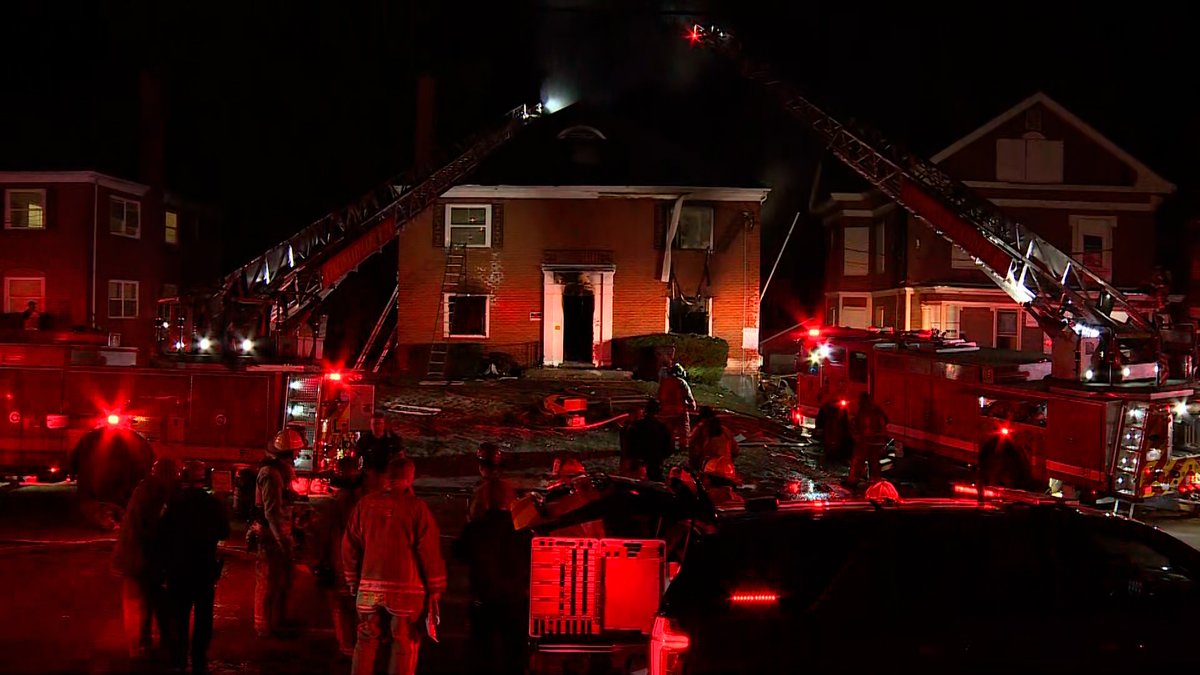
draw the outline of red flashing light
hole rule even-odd
[[[328,374],[328,379],[332,381],[342,381],[342,374],[339,372],[333,372]]]
[[[736,592],[730,595],[730,602],[735,605],[764,605],[778,603],[779,597],[777,593],[766,591],[759,591],[755,592]]]
[[[843,408],[847,408],[848,406],[848,400],[846,399],[840,399],[839,402],[839,406]]]
[[[1003,436],[1009,436],[1011,432],[1010,428],[1006,426],[1000,428],[999,433]]]
[[[822,331],[818,328],[812,328],[808,330],[808,337],[815,338],[820,337]]]
[[[791,417],[794,425],[801,425],[803,417],[801,413],[798,409],[793,409]]]
[[[953,487],[953,491],[957,494],[966,496],[979,497],[979,490],[977,487],[970,485],[955,484]],[[985,488],[983,491],[983,497],[988,498],[994,498],[998,497],[998,493],[993,490]]]
[[[56,466],[52,466],[48,469],[50,473],[55,473],[59,472],[60,468]]]
[[[702,38],[702,34],[699,26],[695,24],[685,36],[692,44],[698,43]]]
[[[792,480],[788,482],[786,486],[786,491],[792,495],[796,495],[800,493],[801,489],[801,485],[799,481]]]
[[[111,426],[115,426],[119,425],[121,421],[121,417],[116,414],[109,414],[106,418],[107,424]]]

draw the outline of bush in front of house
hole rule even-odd
[[[693,383],[714,384],[719,382],[726,367],[729,351],[728,341],[715,337],[681,334],[651,334],[613,339],[612,354],[614,367],[632,371],[637,379],[653,381],[657,379],[658,367],[657,352],[674,347],[675,352],[674,360],[680,363],[687,369],[689,381]]]

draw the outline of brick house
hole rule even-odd
[[[762,187],[742,185],[719,175],[712,164],[625,121],[578,105],[539,121],[482,164],[467,183],[448,190],[436,205],[408,224],[399,240],[399,324],[396,338],[402,367],[422,370],[421,348],[434,342],[481,343],[485,351],[508,352],[525,364],[611,366],[613,338],[670,331],[713,335],[730,343],[729,372],[738,373],[757,366],[760,205],[769,191]],[[461,284],[444,294],[442,284],[450,244],[466,244],[465,274]]]
[[[66,331],[99,333],[113,346],[136,347],[138,363],[150,359],[155,336],[155,306],[158,299],[175,295],[182,284],[215,278],[218,240],[210,227],[216,222],[211,212],[142,184],[91,171],[0,172],[0,192],[4,207],[4,225],[0,233],[0,277],[3,283],[3,339],[10,340],[47,340],[62,337]],[[36,301],[43,315],[37,333],[22,330],[20,315],[29,301]]]
[[[944,169],[1041,236],[1101,274],[1136,300],[1148,302],[1155,271],[1155,214],[1165,196],[1175,187],[1044,93],[1034,94],[930,158]],[[1043,352],[1043,333],[1005,293],[993,285],[964,253],[876,192],[834,192],[818,212],[827,228],[829,252],[825,277],[825,322],[830,325],[891,327],[901,330],[939,329],[959,334],[982,345]]]

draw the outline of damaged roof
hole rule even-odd
[[[606,107],[577,103],[533,122],[504,146],[485,159],[464,183],[473,185],[544,186],[676,186],[765,188],[751,173],[738,168],[736,158],[722,157],[716,146],[700,148],[684,146],[669,140],[642,123]]]

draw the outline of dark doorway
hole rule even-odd
[[[587,293],[563,294],[563,344],[564,362],[593,363],[593,317],[595,302],[594,295]]]

